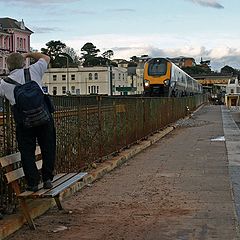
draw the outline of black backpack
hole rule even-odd
[[[15,119],[16,124],[20,124],[27,128],[37,127],[48,123],[51,119],[51,115],[49,110],[45,99],[45,95],[41,89],[37,82],[31,80],[29,69],[24,69],[25,84],[21,84],[8,77],[4,81],[8,83],[16,85],[14,89],[14,95],[16,104],[13,107],[14,121]]]

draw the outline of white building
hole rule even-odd
[[[64,95],[68,93],[74,95],[98,94],[117,95],[126,95],[131,94],[128,87],[131,87],[128,82],[127,75],[127,69],[119,67],[79,67],[77,68],[50,68],[44,75],[43,82],[44,80],[44,88],[45,92],[55,95]]]
[[[240,92],[240,87],[239,83],[238,78],[231,78],[233,79],[229,79],[228,84],[226,87],[226,94],[238,94],[239,96]]]
[[[240,86],[238,78],[237,77],[235,78],[229,79],[228,84],[226,87],[225,102],[228,108],[232,107],[233,106],[235,107],[240,105]]]

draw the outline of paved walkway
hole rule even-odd
[[[239,174],[240,160],[240,132],[232,117],[231,113],[223,107],[207,105],[196,112],[191,119],[182,121],[176,129],[156,143],[131,159],[122,166],[106,175],[100,180],[67,199],[63,203],[67,209],[71,209],[71,214],[61,213],[54,208],[36,220],[38,231],[30,231],[27,226],[14,234],[8,239],[21,240],[44,239],[79,240],[83,239],[96,240],[201,240],[209,239],[226,240],[239,239],[238,218],[240,200],[239,187],[240,179]]]

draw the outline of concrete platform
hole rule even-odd
[[[77,183],[67,190],[61,194],[61,199],[66,198],[88,185],[92,183],[117,167],[121,165],[135,155],[153,144],[173,130],[175,127],[171,126],[157,133],[145,140],[134,146],[129,149],[122,152],[117,156],[104,162],[104,163],[97,165],[96,169],[93,170],[86,175],[83,182]],[[20,210],[17,214],[13,214],[8,216],[4,216],[3,220],[0,220],[0,240],[4,239],[19,229],[25,224],[27,223]],[[31,212],[31,216],[34,218],[40,216],[55,205],[55,201],[52,199],[44,199],[46,200],[37,199],[29,202],[29,208]]]
[[[84,233],[94,235],[96,229],[96,235],[94,239],[118,239],[119,235],[123,239],[159,239],[163,240],[188,239],[200,239],[234,240],[239,239],[240,193],[240,131],[236,123],[240,120],[240,114],[231,112],[223,106],[214,106],[208,105],[195,112],[186,124],[182,122],[176,131],[172,131],[175,127],[170,127],[122,153],[118,156],[101,164],[86,177],[84,183],[76,185],[63,194],[68,196],[121,165],[131,158],[129,166],[125,166],[114,172],[104,181],[97,181],[94,188],[85,189],[79,199],[76,195],[73,202],[69,196],[68,205],[88,206],[90,202],[99,209],[96,202],[107,203],[112,207],[116,205],[115,211],[119,209],[117,225],[112,220],[108,226],[104,226],[106,231],[115,230],[110,237],[101,238],[99,234],[99,223],[104,222],[106,212],[106,219],[112,216],[108,211],[109,206],[102,206],[101,220],[95,214],[88,219],[85,215],[85,224],[79,222],[81,229],[78,234],[84,239]],[[25,221],[19,214],[0,221],[0,240],[19,229]],[[124,218],[121,218],[122,209],[132,204],[132,197],[138,205],[133,216],[136,222],[124,222]],[[44,213],[53,203],[38,203],[32,207],[34,216]],[[70,237],[75,235],[71,235],[71,231],[61,232],[61,239],[82,239]],[[113,198],[117,186],[120,200]],[[33,233],[29,232],[25,236],[32,240]],[[144,216],[139,209],[144,202]],[[145,202],[146,193],[150,198]],[[97,193],[99,188],[108,189],[104,192],[100,189]],[[92,197],[96,192],[98,199]],[[54,219],[49,212],[48,218]],[[165,135],[169,136],[158,142]],[[9,238],[14,239],[14,234]],[[45,239],[42,235],[39,239]],[[110,198],[115,199],[109,202]],[[88,229],[91,224],[91,231]],[[20,235],[16,235],[18,240]],[[137,219],[141,222],[136,223]],[[140,225],[146,223],[148,225]]]

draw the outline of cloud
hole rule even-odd
[[[93,11],[84,11],[82,10],[77,9],[73,10],[70,10],[71,13],[81,15],[93,15],[97,13]]]
[[[162,56],[165,57],[177,57],[179,56],[192,57],[196,60],[197,64],[200,62],[201,57],[205,60],[210,60],[212,69],[216,71],[216,70],[220,70],[223,66],[228,65],[234,68],[239,69],[240,69],[240,49],[220,46],[214,48],[208,49],[204,46],[188,46],[190,47],[176,48],[168,49],[150,48],[145,51],[149,53],[147,54],[152,57]]]
[[[105,11],[108,12],[110,11],[111,12],[135,12],[136,10],[128,8],[121,8],[117,9],[110,9]]]
[[[33,32],[36,33],[40,34],[44,33],[48,33],[62,30],[58,28],[43,27],[38,27],[34,26],[36,27],[32,26],[34,27],[30,27]]]
[[[9,4],[16,4],[20,5],[22,4],[30,6],[36,6],[43,5],[41,6],[45,5],[56,4],[64,3],[69,4],[72,2],[78,2],[82,0],[71,0],[65,1],[67,0],[52,0],[48,1],[44,0],[8,0],[6,3],[6,0],[0,0],[0,4],[2,1],[2,3]]]
[[[199,37],[197,36],[190,38],[177,38],[177,36],[165,34],[160,35],[156,34],[147,36],[108,34],[101,34],[103,35],[84,36],[73,39],[64,41],[67,45],[72,47],[76,50],[80,50],[83,45],[87,42],[92,42],[101,52],[111,49],[114,53],[114,58],[118,58],[129,59],[133,56],[139,56],[147,54],[151,57],[180,57],[178,56],[193,57],[199,64],[201,57],[205,60],[211,60],[211,65],[213,70],[220,70],[223,66],[228,65],[238,69],[240,69],[240,44],[235,41],[235,47],[228,47],[230,46],[234,46],[232,38],[231,41],[232,45],[225,45],[228,40],[224,38],[214,39],[213,43],[209,42],[199,41]],[[209,40],[211,37],[208,37]]]
[[[187,0],[192,2],[198,4],[205,7],[210,7],[219,9],[223,9],[225,7],[216,1],[214,0]]]

